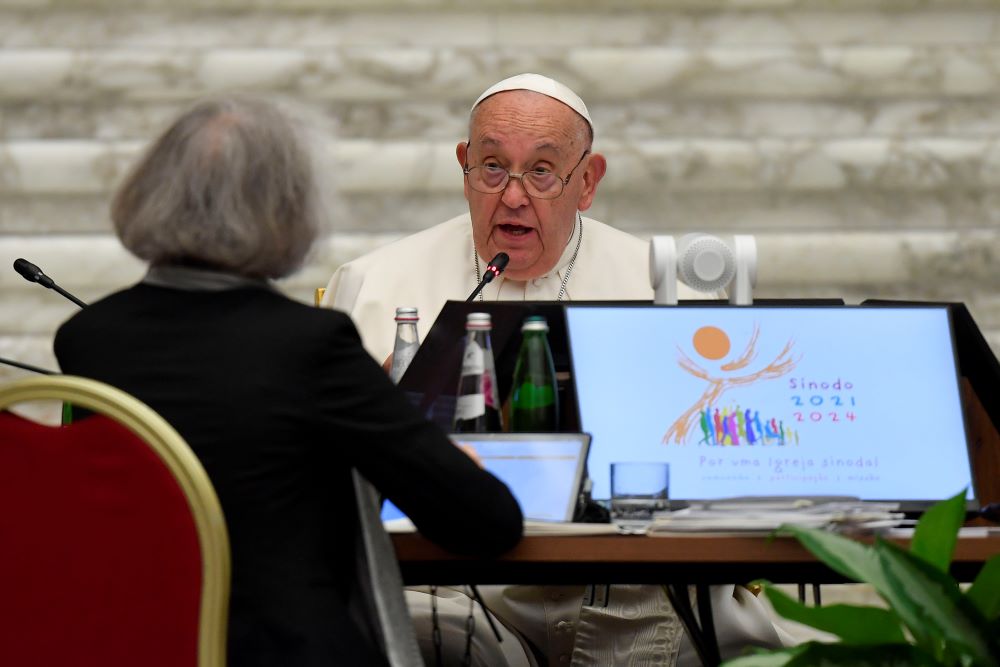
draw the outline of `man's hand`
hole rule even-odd
[[[391,372],[392,363],[393,359],[393,354],[391,353],[385,360],[382,365],[384,371],[388,374]]]

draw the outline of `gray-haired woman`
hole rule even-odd
[[[443,432],[421,418],[363,349],[351,319],[336,311],[309,307],[280,295],[267,282],[299,267],[320,229],[319,200],[309,153],[296,125],[274,106],[258,99],[228,98],[200,103],[177,119],[154,143],[115,195],[112,218],[124,247],[151,264],[143,282],[98,301],[63,324],[56,336],[55,351],[64,372],[94,378],[124,389],[155,409],[182,434],[205,465],[222,502],[232,543],[233,571],[229,645],[229,665],[284,665],[379,664],[383,660],[348,614],[348,593],[354,574],[352,467],[356,467],[415,522],[422,533],[451,551],[494,555],[513,546],[521,535],[521,512],[507,488],[450,443]]]

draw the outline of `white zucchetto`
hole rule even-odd
[[[473,111],[484,99],[501,92],[519,90],[526,90],[536,92],[552,98],[564,104],[572,109],[585,119],[593,133],[593,124],[588,110],[582,99],[567,86],[553,79],[534,73],[522,73],[503,80],[495,84],[482,93],[472,106]]]

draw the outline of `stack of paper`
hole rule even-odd
[[[906,524],[896,504],[863,502],[852,499],[835,498],[787,499],[762,498],[758,499],[730,499],[693,504],[686,509],[658,514],[646,532],[651,535],[673,533],[714,532],[768,533],[785,524],[852,531],[866,531],[881,530]]]

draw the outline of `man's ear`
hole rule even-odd
[[[583,186],[577,206],[578,211],[584,211],[590,208],[596,192],[599,183],[605,175],[607,167],[606,160],[602,154],[598,153],[594,153],[587,157],[587,164],[583,174]]]
[[[467,163],[468,146],[469,146],[468,142],[459,142],[456,147],[456,156],[460,167],[464,170]],[[468,180],[463,177],[463,189],[466,200],[469,201],[469,193]]]

